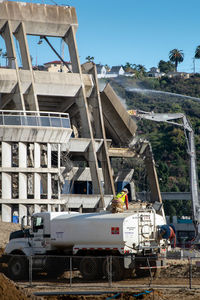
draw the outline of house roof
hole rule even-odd
[[[119,72],[119,70],[123,67],[119,66],[114,66],[112,67],[110,72]]]
[[[58,60],[54,60],[56,61],[52,61],[50,62],[44,63],[44,65],[51,64],[61,64],[62,62]],[[65,61],[66,64],[71,64],[71,62],[69,62]]]

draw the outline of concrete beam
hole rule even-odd
[[[109,84],[107,84],[107,85],[101,93],[101,99],[103,111],[104,119],[105,126],[112,137],[114,142],[117,144],[121,144],[125,146],[125,145],[129,144],[135,134],[137,128],[136,124],[131,117],[127,112],[125,108],[122,104],[119,98]]]
[[[27,34],[34,35],[42,36],[43,35],[48,36],[52,36],[63,37],[72,24],[76,30],[78,26],[76,13],[74,7],[64,6],[60,6],[41,4],[37,3],[37,4],[32,3],[4,1],[0,3],[0,29],[7,20],[11,20],[11,24],[12,32],[14,33],[21,22],[24,23]]]
[[[71,135],[72,130],[69,128],[53,127],[31,126],[33,127],[25,126],[17,126],[12,125],[8,126],[4,125],[0,125],[0,141],[19,142],[29,142],[50,143],[67,143]]]
[[[54,72],[38,71],[33,71],[34,85],[35,93],[39,96],[50,96],[59,97],[57,96],[66,97],[75,97],[81,86],[81,82],[79,74],[65,73]],[[0,93],[4,93],[8,94],[13,93],[13,89],[17,84],[18,79],[16,70],[12,69],[6,69],[2,68],[0,71]],[[21,85],[21,89],[23,94],[27,93],[32,83],[32,74],[30,70],[19,70],[19,77]],[[85,74],[83,76],[83,82],[85,86],[86,94],[87,98],[90,95],[93,87],[92,76]]]

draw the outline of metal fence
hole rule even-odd
[[[27,283],[31,286],[33,283],[38,286],[45,283],[50,282],[50,284],[56,283],[56,287],[60,286],[71,287],[106,287],[127,287],[142,286],[150,287],[167,285],[173,287],[200,288],[200,257],[184,257],[180,259],[166,259],[166,265],[157,265],[155,258],[148,257],[146,258],[142,257],[135,260],[134,256],[119,257],[115,256],[103,256],[99,257],[89,256],[34,256],[27,257],[14,255],[9,257],[7,272],[8,276],[16,281],[22,281]],[[129,270],[123,267],[129,266]]]

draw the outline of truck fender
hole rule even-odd
[[[34,254],[32,249],[29,245],[28,242],[19,242],[21,243],[12,242],[12,239],[6,246],[5,250],[5,254],[10,255],[8,254],[20,253],[20,252],[26,256],[30,256]]]

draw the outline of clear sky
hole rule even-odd
[[[123,65],[127,62],[145,65],[148,71],[150,67],[157,66],[160,60],[168,60],[169,51],[175,48],[184,51],[184,62],[179,65],[178,70],[180,71],[193,72],[193,60],[195,49],[200,43],[200,0],[170,0],[166,1],[158,0],[126,0],[122,1],[118,0],[45,0],[44,2],[49,4],[70,5],[76,8],[79,26],[76,36],[81,63],[85,62],[85,58],[89,55],[95,58],[95,63],[108,64],[109,66],[118,65]],[[57,59],[50,49],[44,45],[37,45],[38,37],[33,39],[30,48],[31,55],[33,56],[33,62],[35,65],[37,59],[37,64],[41,64],[52,60]],[[196,62],[196,71],[200,73],[200,60]],[[60,53],[60,44],[57,43],[57,49]],[[31,1],[41,3],[43,1]],[[65,57],[66,60],[70,58]]]

